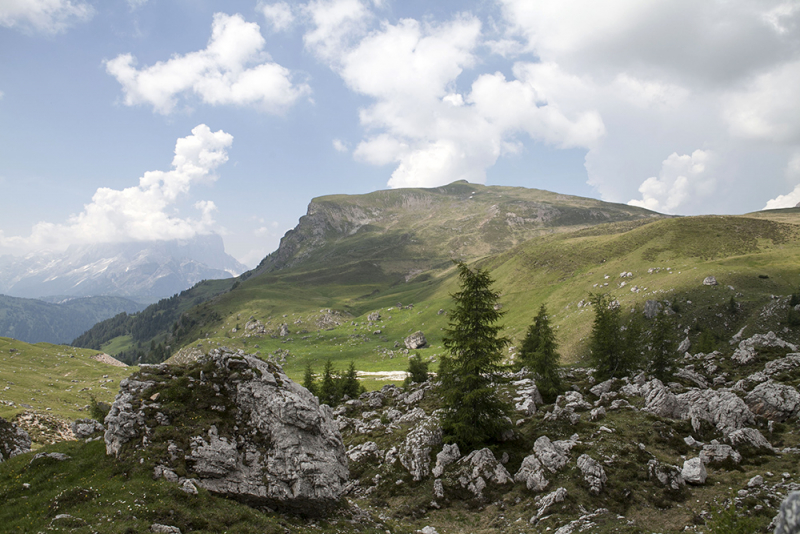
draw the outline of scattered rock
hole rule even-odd
[[[600,464],[589,456],[583,453],[578,459],[577,464],[583,475],[584,479],[589,486],[589,492],[595,495],[599,495],[603,489],[607,481],[607,477],[604,470]]]
[[[160,534],[181,534],[181,530],[177,527],[155,523],[150,526],[150,532]]]
[[[707,476],[705,466],[701,458],[697,457],[689,459],[684,462],[682,472],[681,474],[685,482],[695,485],[701,485],[705,483]]]
[[[539,519],[545,515],[551,506],[559,502],[563,502],[567,494],[567,490],[560,486],[559,488],[541,498],[539,502],[539,508],[536,515],[530,520],[530,524],[535,524]]]
[[[782,422],[796,415],[800,410],[800,395],[795,388],[773,381],[771,379],[758,385],[745,397],[745,401],[753,413],[774,421]]]
[[[369,441],[350,448],[347,452],[347,455],[351,463],[357,463],[366,460],[382,460],[384,455],[383,451],[381,451],[376,443],[372,441]]]
[[[15,424],[7,421],[0,417],[0,462],[4,461],[15,456],[31,451],[31,439],[27,432],[20,428]]]
[[[678,491],[685,485],[685,481],[682,475],[682,469],[675,465],[663,464],[652,458],[648,463],[648,473],[651,478],[655,478],[663,485],[669,489],[674,491]]]
[[[568,460],[568,455],[562,448],[557,446],[546,436],[541,436],[534,442],[534,452],[544,468],[553,473],[555,473],[565,466]]]
[[[545,477],[544,469],[541,463],[535,455],[529,455],[524,459],[520,468],[514,476],[515,482],[525,483],[527,488],[532,491],[537,492],[544,491],[549,482]]]
[[[488,482],[500,485],[506,484],[512,481],[512,477],[501,463],[497,461],[494,455],[488,448],[473,451],[468,455],[458,461],[458,463],[462,470],[462,474],[459,477],[459,482],[462,487],[467,489],[477,498],[482,498],[482,492]]]
[[[281,337],[285,337],[290,334],[290,332],[287,324],[283,323],[285,324],[281,324],[279,331],[279,336]]]
[[[655,318],[662,309],[661,303],[652,299],[650,299],[645,302],[644,310],[644,314],[646,318],[651,320]]]
[[[757,334],[740,342],[731,359],[737,363],[744,364],[754,360],[757,354],[756,349],[763,347],[776,347],[789,349],[793,352],[797,351],[797,347],[778,338],[774,332],[771,331],[766,334]]]
[[[87,439],[99,432],[104,432],[105,428],[101,423],[93,419],[86,418],[84,419],[78,419],[71,424],[71,429],[76,438],[81,439]]]
[[[433,448],[441,443],[442,437],[442,431],[438,419],[431,417],[422,421],[410,431],[399,448],[399,461],[409,472],[416,482],[430,474],[431,452]]]
[[[729,461],[735,464],[739,464],[742,460],[742,456],[730,446],[713,442],[712,443],[703,445],[702,451],[698,454],[704,464],[716,465]]]
[[[760,475],[756,475],[749,480],[746,486],[750,488],[762,486],[764,484],[764,480],[762,476]]]
[[[715,277],[716,276],[707,276],[703,281],[703,285],[710,286],[714,286],[718,285],[718,283]]]
[[[380,320],[381,316],[379,312],[375,311],[368,314],[367,319],[370,322],[375,322],[379,320]]]
[[[444,471],[445,467],[457,461],[461,456],[460,451],[457,444],[445,444],[442,450],[437,455],[436,460],[436,464],[432,472],[435,478],[441,477]]]
[[[32,457],[30,464],[33,464],[37,460],[45,458],[49,458],[58,461],[63,461],[72,460],[71,456],[62,453],[54,452],[46,453],[38,453]]]
[[[419,348],[423,347],[427,345],[427,341],[422,331],[416,331],[404,340],[405,347],[411,350],[415,350]]]
[[[774,521],[776,525],[774,534],[796,534],[800,533],[800,491],[794,491],[787,496],[781,504],[779,512]]]
[[[739,447],[744,446],[752,448],[756,450],[761,450],[770,452],[774,452],[774,448],[757,429],[749,428],[744,428],[733,432],[727,436],[727,440],[735,447]]]

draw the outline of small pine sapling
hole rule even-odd
[[[526,367],[534,376],[536,385],[545,403],[552,403],[564,391],[559,374],[559,355],[557,351],[557,346],[555,335],[549,322],[545,305],[543,304],[529,329],[520,349],[520,363]]]

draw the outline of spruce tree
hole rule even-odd
[[[304,376],[303,386],[307,389],[314,395],[317,395],[317,385],[314,373],[310,361],[307,365]]]
[[[649,372],[654,376],[663,382],[670,381],[673,375],[676,357],[677,344],[674,336],[675,324],[674,320],[665,313],[658,313],[654,318],[650,335],[649,351]]]
[[[427,361],[423,361],[418,351],[413,357],[409,358],[407,372],[408,374],[404,382],[404,386],[407,387],[412,383],[422,383],[428,381],[428,369],[429,365]]]
[[[357,377],[357,372],[355,366],[354,361],[351,361],[347,372],[341,379],[340,395],[339,400],[346,394],[351,400],[356,398],[362,393],[362,387]]]
[[[520,362],[530,370],[534,376],[537,388],[546,403],[552,403],[563,390],[559,374],[559,357],[555,335],[550,325],[545,305],[543,304],[533,322],[529,327],[527,334],[521,346],[520,353]]]
[[[321,403],[327,404],[330,406],[335,406],[340,398],[338,394],[338,390],[331,360],[327,360],[324,368],[318,396]]]
[[[499,335],[501,327],[496,324],[503,314],[495,308],[500,295],[490,289],[493,281],[485,270],[479,269],[472,271],[462,262],[457,262],[461,290],[452,295],[456,307],[450,314],[450,322],[442,342],[450,354],[443,357],[439,367],[444,414],[442,424],[446,442],[458,444],[462,451],[467,451],[498,439],[509,426],[504,416],[509,412],[508,405],[497,396],[494,385],[496,374],[500,369],[501,351],[508,343],[508,339]]]
[[[610,297],[606,294],[590,295],[595,314],[589,345],[592,363],[596,370],[595,375],[598,380],[605,380],[612,377],[622,377],[628,372],[624,364],[623,343],[620,329],[621,324],[619,304],[613,306]]]

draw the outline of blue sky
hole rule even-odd
[[[484,0],[468,1],[312,0],[303,2],[172,0],[6,0],[0,3],[0,190],[5,201],[0,217],[0,253],[23,254],[74,243],[181,238],[214,231],[222,233],[229,253],[251,266],[277,247],[280,237],[303,215],[311,197],[337,193],[362,193],[390,187],[430,187],[461,179],[488,184],[532,187],[626,203],[677,214],[739,213],[800,203],[800,3],[780,0],[656,0],[649,2],[626,0]]]

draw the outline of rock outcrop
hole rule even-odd
[[[793,387],[776,382],[771,379],[758,385],[746,396],[745,401],[753,413],[774,421],[782,422],[796,415],[800,410],[800,393]]]
[[[430,474],[431,453],[433,448],[441,443],[442,437],[442,431],[437,418],[427,418],[422,421],[410,431],[399,449],[399,461],[409,472],[416,482]]]
[[[31,451],[31,440],[28,434],[22,429],[13,423],[9,422],[0,417],[0,463],[20,454]]]
[[[217,348],[187,367],[148,366],[120,384],[121,389],[106,419],[106,453],[119,457],[152,458],[168,471],[183,470],[207,490],[254,505],[271,507],[307,515],[322,514],[337,505],[348,476],[347,460],[341,437],[329,406],[321,405],[311,393],[288,378],[280,367],[244,353]]]
[[[781,504],[779,513],[775,519],[776,528],[774,534],[796,534],[800,533],[800,491],[794,491],[787,496]]]
[[[410,350],[415,350],[423,347],[427,345],[427,341],[422,331],[417,331],[405,338],[404,343],[405,347]]]
[[[585,481],[589,486],[589,492],[597,496],[601,493],[607,481],[607,477],[603,468],[598,462],[587,455],[583,454],[578,458],[577,465],[581,471]]]

